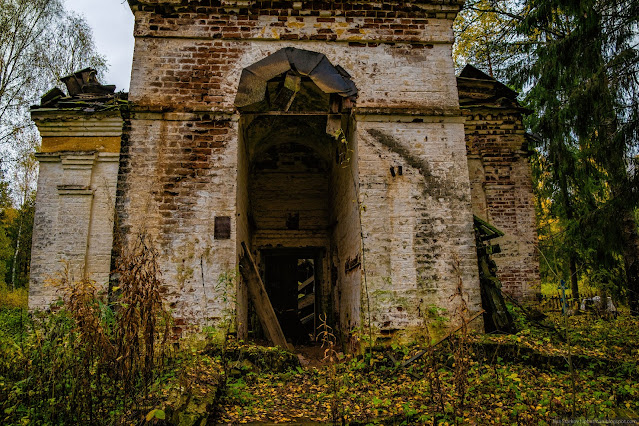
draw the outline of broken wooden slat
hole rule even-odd
[[[313,320],[315,314],[313,313],[310,314],[300,319],[300,322],[303,324],[305,324]]]
[[[312,276],[310,277],[302,283],[298,282],[298,292],[303,290],[305,288],[310,284],[314,282],[314,276]]]
[[[243,277],[246,281],[250,296],[261,324],[265,331],[268,339],[274,344],[283,348],[289,347],[262,281],[254,261],[245,243],[241,242],[243,253],[240,259],[240,271]]]
[[[298,310],[304,309],[305,308],[314,304],[315,298],[315,297],[314,293],[307,295],[300,299],[298,299]]]

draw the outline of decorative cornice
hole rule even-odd
[[[44,109],[32,110],[31,116],[43,138],[50,137],[120,137],[122,134],[123,120],[119,110],[92,112],[84,112],[76,110]]]
[[[439,12],[458,11],[464,4],[466,0],[414,0],[410,1],[400,0],[344,0],[340,3],[333,0],[280,0],[278,2],[279,9],[302,10],[317,10],[318,4],[322,10],[351,10],[365,4],[368,8],[378,8],[382,11],[383,5],[392,5],[404,8],[423,10],[435,10]],[[248,9],[259,13],[259,9],[273,10],[272,2],[267,0],[222,0],[213,2],[209,0],[128,0],[129,6],[133,12],[152,7],[159,7],[165,12],[187,11],[203,7],[218,7],[226,9],[230,12],[234,12],[238,9]]]
[[[83,166],[92,165],[96,162],[118,162],[120,157],[119,153],[89,151],[81,152],[62,151],[60,152],[41,152],[34,155],[39,162],[62,162],[65,168],[71,168],[71,166],[82,168]]]

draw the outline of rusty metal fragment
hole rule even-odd
[[[218,240],[225,239],[230,239],[231,235],[231,221],[229,216],[219,216],[214,218],[214,239]]]

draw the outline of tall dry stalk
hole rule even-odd
[[[52,377],[57,374],[55,370],[60,362],[64,363],[65,368],[70,369],[75,378],[70,384],[71,391],[69,408],[77,413],[79,420],[91,423],[104,414],[104,408],[99,402],[105,395],[104,393],[109,386],[107,382],[112,379],[117,378],[113,365],[116,356],[116,347],[111,339],[109,325],[105,323],[103,316],[103,306],[102,299],[95,282],[87,278],[74,282],[70,277],[69,266],[65,265],[63,270],[56,279],[50,279],[49,283],[55,285],[61,292],[63,305],[65,310],[73,320],[76,339],[71,339],[73,349],[71,353],[59,352],[63,359],[52,359],[51,371]],[[56,321],[50,321],[53,325]]]
[[[63,305],[75,321],[77,330],[90,351],[101,354],[103,359],[114,359],[115,348],[109,337],[109,331],[102,319],[102,312],[101,299],[95,281],[86,278],[74,282],[70,277],[69,266],[65,265],[62,273],[58,274],[57,279],[48,280],[48,284],[54,284],[61,292]]]
[[[434,348],[428,326],[426,324],[425,330],[428,348],[427,346],[425,369],[425,376],[429,384],[431,395],[431,400],[435,405],[438,411],[440,411],[443,415],[445,411],[445,395],[443,391],[440,377],[435,360]]]
[[[152,382],[155,369],[163,358],[168,347],[167,343],[170,329],[170,315],[163,305],[161,273],[157,259],[158,255],[146,234],[140,234],[132,245],[122,248],[117,263],[118,286],[113,289],[121,293],[117,300],[116,331],[115,336],[118,349],[118,367],[124,376],[125,392],[129,393],[135,383],[136,377],[141,377],[145,389]]]
[[[31,408],[34,421],[46,424],[105,424],[105,419],[123,416],[134,423],[140,411],[150,404],[150,386],[163,369],[171,318],[163,305],[160,275],[156,252],[145,236],[141,236],[125,251],[121,250],[118,262],[119,286],[111,289],[110,306],[95,282],[87,278],[74,282],[67,265],[57,277],[48,280],[48,284],[57,287],[62,297],[62,305],[54,308],[53,312],[35,314],[29,324],[33,331],[28,351],[23,337],[21,351],[24,361],[19,375],[16,369],[12,377],[29,377],[35,380],[15,380],[21,387],[19,395],[28,395],[22,403]]]
[[[451,344],[453,349],[454,369],[453,383],[454,383],[457,397],[454,405],[455,411],[458,417],[462,416],[468,389],[468,376],[470,368],[470,345],[468,333],[468,317],[467,295],[464,290],[459,258],[454,255],[453,262],[453,268],[456,278],[456,284],[455,291],[451,297],[451,301],[456,300],[457,305],[455,309],[455,315],[461,325],[456,337],[451,337]]]
[[[318,328],[319,331],[317,337],[321,342],[324,349],[324,360],[330,363],[328,374],[327,383],[330,389],[331,395],[330,405],[331,409],[331,420],[334,425],[338,424],[338,420],[343,417],[343,407],[339,397],[339,392],[341,383],[337,370],[338,353],[335,348],[336,346],[336,338],[332,328],[327,323],[327,316],[325,313],[319,315],[320,324]]]

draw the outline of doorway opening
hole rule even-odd
[[[315,265],[320,256],[320,249],[264,249],[261,254],[264,274],[264,283],[268,294],[285,336],[295,345],[306,345],[315,341],[317,325],[318,308],[317,304],[320,288],[316,286],[318,276]]]
[[[319,315],[325,316],[338,337],[349,337],[360,322],[360,276],[359,263],[361,246],[357,183],[357,155],[355,121],[349,111],[352,105],[350,95],[333,88],[341,78],[347,90],[356,90],[344,71],[334,68],[322,54],[287,48],[246,69],[243,73],[253,80],[276,68],[278,74],[270,76],[263,84],[252,83],[243,88],[241,79],[236,102],[240,115],[238,143],[237,232],[238,246],[245,241],[256,261],[266,292],[286,339],[293,344],[308,344],[316,337]],[[247,326],[243,334],[240,324],[258,324],[250,318],[249,296],[241,284],[238,290],[238,333],[242,339],[248,336],[252,328],[259,339],[259,327]],[[322,71],[303,71],[310,57]],[[265,67],[257,66],[265,60]]]

